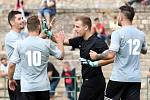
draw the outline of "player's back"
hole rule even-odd
[[[120,45],[118,52],[116,54],[115,63],[114,61],[114,66],[112,74],[112,76],[115,76],[115,78],[113,77],[115,80],[117,76],[118,78],[116,79],[127,82],[133,81],[138,82],[140,81],[140,54],[142,47],[143,44],[145,39],[144,37],[144,33],[139,30],[133,26],[125,26],[116,32],[119,36],[119,47]]]
[[[49,43],[45,40],[38,37],[34,37],[30,36],[29,37],[25,39],[21,45],[20,56],[21,54],[21,62],[22,66],[21,81],[22,79],[21,83],[25,84],[21,87],[21,91],[23,92],[34,91],[39,91],[48,90],[49,88],[49,80],[47,74],[47,63],[49,59],[49,55],[50,55],[48,47]]]

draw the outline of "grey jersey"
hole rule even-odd
[[[23,32],[18,33],[11,30],[9,33],[8,32],[5,38],[5,44],[6,52],[8,59],[9,60],[13,52],[15,47],[16,41],[25,39],[27,37],[27,33]],[[20,80],[20,75],[21,69],[20,71],[20,66],[18,63],[16,66],[15,72],[13,78],[16,80]]]
[[[49,55],[52,55],[56,57],[56,58],[60,58],[62,53],[61,52],[55,45],[50,44],[50,42],[46,40],[42,39],[38,37],[33,37],[29,36],[29,37],[22,41],[22,44],[21,41],[17,43],[17,47],[15,49],[10,61],[12,63],[16,63],[21,62],[21,92],[27,92],[38,91],[42,91],[49,90],[50,87],[49,82],[48,76],[47,73],[47,64],[49,59]]]
[[[133,26],[125,26],[118,30],[113,32],[112,35],[111,40],[111,44],[109,49],[115,51],[116,53],[115,61],[114,62],[113,67],[112,74],[110,78],[110,80],[116,81],[127,82],[138,82],[142,81],[140,79],[141,74],[140,71],[140,53],[141,49],[145,49],[146,48],[146,44],[145,37],[144,33]]]

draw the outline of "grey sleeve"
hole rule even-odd
[[[50,55],[52,55],[59,59],[60,57],[61,59],[62,53],[57,47],[55,47],[57,46],[49,42],[48,44],[49,46],[48,45]]]
[[[118,31],[114,31],[111,36],[111,41],[109,49],[110,50],[118,52],[120,45],[120,35]]]
[[[13,53],[11,57],[10,58],[9,63],[12,63],[16,64],[20,62],[20,57],[19,52],[20,46],[19,42],[17,42]]]

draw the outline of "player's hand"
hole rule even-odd
[[[51,37],[53,33],[49,30],[48,29],[47,22],[46,24],[46,19],[44,17],[42,20],[42,29],[43,33],[44,33],[49,37]]]
[[[94,51],[90,50],[90,54],[89,52],[90,56],[90,57],[92,60],[96,60],[97,58],[97,53]]]
[[[9,86],[10,90],[15,91],[17,84],[15,80],[9,80]]]
[[[84,58],[79,58],[79,59],[81,63],[81,64],[86,65],[90,65],[90,67],[98,67],[99,66],[98,61],[93,61],[93,62]]]
[[[53,39],[51,39],[57,43],[63,43],[64,41],[64,32],[62,31],[58,32],[60,33],[53,34]]]

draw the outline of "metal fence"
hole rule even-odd
[[[77,100],[79,92],[80,92],[80,90],[82,82],[81,76],[78,76],[74,77],[52,77],[55,78],[63,79],[66,78],[70,78],[74,79],[74,90],[72,91],[68,91],[64,90],[65,88],[64,86],[64,89],[60,92],[64,93],[68,93],[69,92],[74,94],[74,100]],[[144,77],[142,78],[141,93],[141,100],[150,100],[150,89],[149,91],[150,87],[150,78],[146,77]],[[0,100],[9,100],[9,98],[7,90],[7,79],[5,78],[0,78]],[[52,91],[55,92],[57,93],[59,89],[55,90],[57,91]],[[108,82],[108,80],[110,79],[106,78],[106,82]],[[64,95],[63,93],[61,97],[65,96]],[[65,84],[63,83],[58,83],[61,84]],[[59,88],[60,88],[60,86],[56,87]]]

